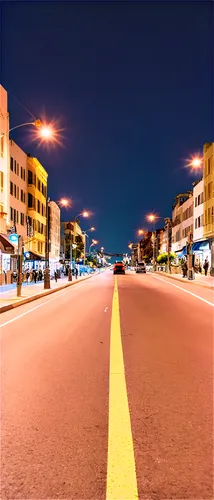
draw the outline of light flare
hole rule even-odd
[[[191,156],[192,157],[186,160],[185,168],[189,168],[192,172],[197,172],[203,169],[203,155],[202,157],[199,153]]]

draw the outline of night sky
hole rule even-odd
[[[54,201],[66,196],[73,198],[73,209],[62,213],[62,219],[71,218],[85,208],[91,209],[95,214],[91,221],[97,228],[96,237],[108,252],[126,252],[128,241],[135,241],[137,228],[149,226],[145,222],[145,214],[154,209],[161,216],[170,216],[173,199],[178,192],[190,189],[194,179],[184,167],[185,161],[192,153],[202,151],[203,143],[212,141],[212,49],[211,16],[212,2],[97,2],[5,2],[1,3],[1,83],[8,90],[11,127],[31,119],[28,113],[16,100],[21,101],[35,116],[58,120],[57,128],[63,128],[63,147],[45,149],[31,141],[28,128],[22,128],[10,135],[25,151],[37,156],[49,173],[49,194]],[[87,230],[88,224],[83,224],[83,228]]]

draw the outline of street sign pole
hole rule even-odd
[[[18,236],[18,244],[17,263],[17,297],[21,297],[22,283],[22,240],[21,236]]]

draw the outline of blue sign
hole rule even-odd
[[[17,234],[14,233],[10,235],[9,238],[10,242],[16,245],[18,245],[19,237]]]

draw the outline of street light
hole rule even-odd
[[[89,211],[85,210],[83,211],[76,216],[74,220],[74,243],[76,243],[76,227],[78,220],[78,219],[80,216],[84,218],[88,218],[90,214]],[[75,253],[74,258],[75,256],[75,262],[76,260],[76,247],[75,249]]]
[[[190,160],[188,160],[187,167],[191,167],[192,171],[197,171],[203,168],[203,157],[199,156],[201,155],[195,155],[197,156],[192,156]]]
[[[87,235],[88,232],[93,232],[95,231],[95,227],[92,226],[92,227],[87,230],[88,231],[83,231],[84,237],[84,264],[85,266],[86,252],[86,237],[88,237],[88,233]]]
[[[97,245],[99,243],[98,240],[94,240],[93,238],[91,245],[89,247],[89,255],[91,251],[91,247]]]
[[[161,217],[155,214],[151,213],[146,216],[146,217],[149,222],[154,223],[155,223],[157,219],[162,219],[164,220],[167,227],[167,270],[169,274],[170,272],[170,253],[169,236],[169,232],[171,220],[167,217],[168,218]],[[152,234],[153,240],[153,259],[154,271],[155,269],[155,255],[156,235],[156,231],[153,231],[153,236]]]
[[[54,129],[47,125],[42,123],[40,119],[38,119],[32,122],[26,122],[15,126],[9,129],[8,134],[9,139],[9,133],[16,129],[26,126],[33,126],[39,129],[39,136],[45,140],[49,140],[53,138],[55,132]],[[45,263],[46,267],[44,275],[44,288],[50,288],[50,277],[49,270],[47,266],[49,266],[49,228],[48,199],[46,195],[46,225],[45,248]],[[20,261],[18,264],[18,269],[19,269],[17,281],[17,296],[21,296],[21,287],[22,285],[21,281],[22,271],[22,256],[18,255],[18,260],[20,257]]]

